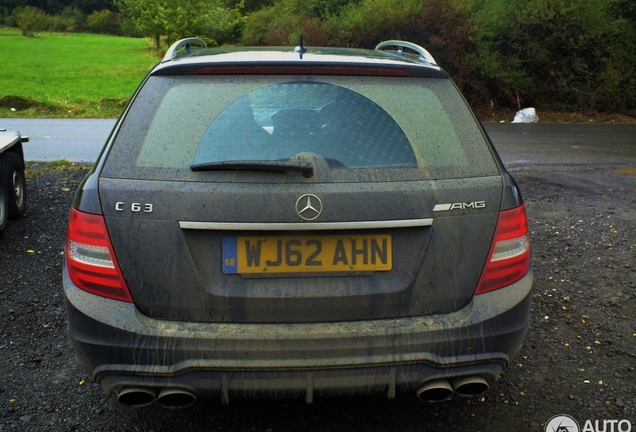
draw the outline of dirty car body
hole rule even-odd
[[[528,229],[521,194],[483,130],[450,78],[421,46],[392,40],[373,50],[282,48],[207,49],[202,41],[189,39],[176,43],[143,81],[109,138],[97,163],[79,188],[70,217],[63,279],[70,339],[78,361],[108,393],[117,392],[119,401],[136,407],[157,401],[166,407],[188,406],[199,398],[268,397],[302,397],[308,402],[320,396],[414,391],[423,401],[481,394],[491,386],[521,346],[528,325],[532,275]]]

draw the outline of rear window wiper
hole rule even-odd
[[[264,160],[232,160],[228,161],[224,161],[197,163],[190,166],[192,171],[212,171],[235,170],[250,170],[276,172],[297,172],[306,177],[311,177],[314,172],[314,168],[312,164],[308,162],[296,161]]]

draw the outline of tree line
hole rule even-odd
[[[555,110],[636,112],[636,1],[625,0],[402,0],[398,3],[393,0],[191,0],[187,2],[180,0],[26,0],[6,0],[8,5],[2,11],[5,25],[18,27],[28,36],[49,29],[56,31],[82,31],[152,37],[159,47],[183,37],[196,36],[203,38],[210,45],[296,45],[301,33],[308,46],[339,46],[372,48],[380,41],[390,39],[408,40],[426,47],[449,73],[473,105],[480,107],[519,107],[532,105]]]

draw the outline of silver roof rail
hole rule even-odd
[[[186,53],[190,53],[192,48],[191,46],[194,45],[201,47],[197,50],[201,50],[207,48],[206,43],[202,39],[198,38],[186,38],[178,41],[172,44],[166,53],[163,59],[162,58],[162,63],[170,60],[176,57],[178,53],[185,51]],[[181,50],[179,49],[184,48]]]
[[[424,48],[416,44],[410,42],[398,40],[390,40],[379,43],[375,48],[375,50],[384,50],[390,47],[398,47],[397,53],[403,53],[405,48],[409,49],[417,53],[423,59],[429,63],[437,65],[436,61],[430,53]]]

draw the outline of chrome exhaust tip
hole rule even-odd
[[[490,387],[487,381],[483,378],[479,376],[470,376],[468,377],[462,377],[453,379],[451,382],[454,392],[458,395],[464,397],[468,397],[479,396],[484,394],[488,391]]]
[[[419,399],[426,402],[438,402],[450,399],[454,393],[453,388],[448,380],[442,379],[438,380],[435,380],[428,382],[416,390],[416,394]]]
[[[137,387],[126,387],[121,389],[117,396],[117,401],[124,405],[132,407],[143,407],[151,404],[157,399],[157,391],[151,388]]]
[[[179,389],[162,389],[157,398],[157,403],[164,408],[177,409],[186,408],[194,405],[198,398],[192,393],[188,391]]]

